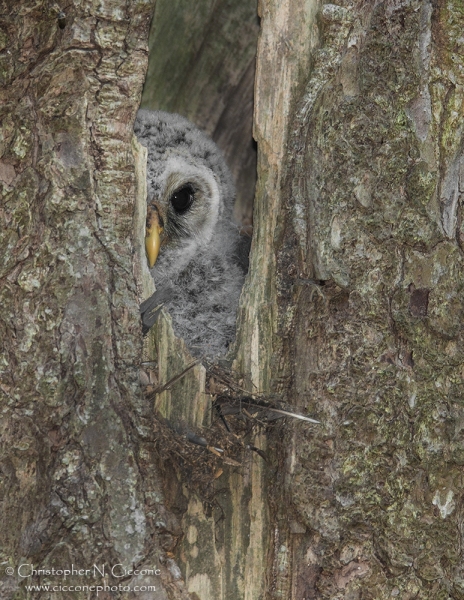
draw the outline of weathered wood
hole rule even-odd
[[[256,10],[256,0],[233,0],[205,1],[194,3],[188,0],[157,0],[150,37],[150,59],[142,99],[142,107],[179,113],[188,118],[211,136],[221,148],[237,184],[237,201],[235,214],[238,222],[246,226],[251,226],[254,190],[256,179],[256,149],[252,141],[253,96],[255,65],[256,43],[259,28]]]
[[[236,209],[237,220],[246,226],[252,224],[251,212],[256,174],[256,153],[252,138],[253,92],[258,24],[255,2],[248,0],[193,4],[189,2],[174,3],[158,0],[150,38],[150,60],[141,106],[182,113],[209,133],[221,148],[236,179],[238,198]],[[202,599],[262,598],[265,592],[266,579],[263,575],[267,558],[268,523],[264,474],[266,466],[262,458],[248,449],[243,466],[230,466],[218,457],[217,468],[223,472],[214,483],[217,493],[212,511],[198,494],[182,481],[177,482],[173,471],[165,473],[172,496],[171,505],[186,504],[181,524],[185,535],[176,551],[176,557],[185,577],[188,590]],[[155,399],[157,410],[172,423],[188,428],[209,426],[211,422],[211,396],[205,393],[204,368],[199,366]],[[182,342],[173,336],[169,317],[162,315],[154,334],[155,359],[158,365],[158,385],[168,382],[192,362]],[[247,440],[265,449],[266,441],[264,435]],[[208,429],[204,429],[203,435],[208,438]]]

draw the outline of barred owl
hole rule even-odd
[[[178,115],[159,111],[139,110],[134,128],[139,142],[147,148],[147,218],[146,243],[147,259],[156,287],[155,294],[140,305],[145,332],[155,323],[161,305],[165,307],[171,316],[175,333],[184,339],[192,355],[214,358],[224,355],[234,335],[236,311],[244,276],[243,246],[237,225],[233,223],[232,215],[235,192],[232,177],[217,146],[203,133],[186,119]]]

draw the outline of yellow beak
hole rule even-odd
[[[154,204],[148,206],[147,214],[146,229],[145,246],[149,267],[152,268],[156,262],[158,256],[161,243],[160,235],[163,231],[162,221],[157,208]]]

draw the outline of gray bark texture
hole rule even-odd
[[[261,31],[258,49],[254,131],[258,146],[258,175],[251,268],[240,323],[240,370],[252,372],[257,390],[282,394],[296,409],[316,416],[323,423],[318,429],[289,424],[283,430],[270,507],[273,568],[267,595],[272,598],[317,599],[464,598],[462,541],[463,387],[463,232],[462,228],[463,154],[463,2],[419,1],[295,2],[260,2]]]
[[[159,573],[105,579],[108,585],[155,585],[156,592],[106,591],[97,597],[211,600],[303,600],[464,599],[462,469],[464,462],[463,218],[464,9],[461,0],[340,0],[335,4],[314,0],[261,0],[258,10],[261,21],[256,64],[253,135],[259,146],[251,263],[239,310],[237,340],[229,358],[232,368],[193,365],[183,343],[173,336],[169,315],[163,313],[142,349],[137,303],[153,290],[143,258],[144,152],[131,136],[147,64],[147,42],[153,2],[85,0],[62,7],[40,0],[0,3],[1,126],[0,155],[2,265],[0,269],[0,391],[2,399],[1,592],[2,598],[61,598],[64,593],[26,592],[26,583],[98,584],[94,578],[19,577],[18,565],[60,569],[122,564],[125,569],[160,569]],[[151,37],[156,39],[144,93],[144,106],[181,112],[222,139],[229,157],[247,144],[230,133],[243,106],[243,122],[249,120],[253,38],[257,31],[251,2],[188,3],[158,1]],[[322,422],[318,426],[286,419],[266,427],[232,418],[230,435],[212,418],[211,399],[225,393],[268,398]],[[192,433],[206,439],[209,448],[188,444]],[[221,41],[238,59],[233,69]],[[95,597],[95,593],[74,592],[76,598]]]
[[[177,568],[160,547],[165,519],[157,504],[160,486],[153,463],[152,408],[142,395],[138,375],[142,345],[133,261],[132,238],[136,176],[132,127],[140,99],[147,62],[147,44],[153,1],[122,2],[84,0],[61,7],[44,0],[1,2],[1,142],[0,177],[2,186],[0,235],[3,251],[0,288],[0,389],[2,400],[1,589],[1,598],[97,598],[96,591],[26,591],[25,585],[111,586],[97,596],[101,598],[187,598]],[[90,569],[90,575],[55,576],[48,574],[27,577],[34,569]],[[130,588],[156,586],[156,592],[120,592],[120,585]],[[105,578],[94,573],[93,565],[105,570]],[[139,572],[121,577],[126,569]],[[110,568],[119,564],[115,578]]]

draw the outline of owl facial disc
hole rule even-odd
[[[170,313],[175,333],[184,339],[190,352],[197,357],[214,357],[224,355],[234,335],[235,317],[244,275],[238,260],[240,240],[237,227],[233,222],[234,187],[231,175],[218,148],[209,138],[183,117],[162,112],[140,110],[135,125],[135,131],[139,140],[147,149],[147,214],[145,244],[148,265],[156,286],[156,292],[141,305],[144,334],[154,325],[163,306]]]

